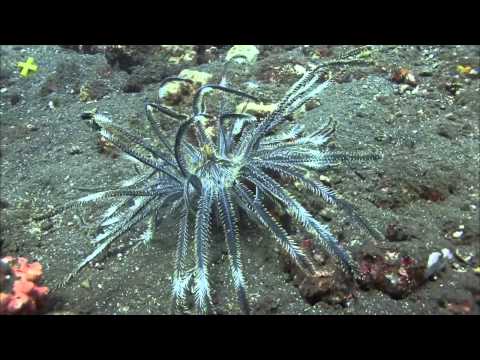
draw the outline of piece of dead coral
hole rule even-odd
[[[0,293],[0,314],[34,314],[38,313],[44,304],[47,295],[49,291],[48,287],[43,286],[39,286],[39,282],[43,274],[42,265],[38,262],[29,263],[27,259],[22,257],[16,258],[8,256],[0,260],[2,264],[2,271],[0,272],[1,284],[10,284],[2,287]]]

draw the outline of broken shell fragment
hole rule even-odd
[[[425,271],[425,278],[429,278],[436,273],[444,269],[447,264],[449,260],[453,259],[453,253],[448,249],[444,248],[439,252],[434,252],[430,254],[427,263],[427,267]]]
[[[472,261],[474,257],[474,256],[473,252],[469,251],[469,249],[463,248],[457,248],[455,251],[455,256],[462,262],[466,264],[470,264]]]

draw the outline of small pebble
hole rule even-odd
[[[319,180],[320,178],[320,182],[321,181],[328,185],[331,184],[331,179],[328,177],[324,175],[320,175]]]
[[[433,71],[430,69],[424,69],[419,72],[420,77],[421,76],[422,76],[426,77],[431,76],[433,75]]]
[[[90,284],[89,280],[84,280],[80,285],[82,288],[89,289],[91,288],[91,284]]]
[[[294,66],[294,70],[297,75],[303,75],[306,71],[305,67],[302,66],[298,64],[297,64],[295,65]]]
[[[69,150],[69,154],[73,155],[80,154],[81,154],[82,151],[81,150],[79,146],[75,145]]]
[[[411,88],[411,86],[407,84],[401,84],[399,87],[399,93],[402,94],[406,92],[407,90]]]
[[[453,263],[452,265],[453,269],[457,272],[463,273],[467,272],[467,269],[459,264],[457,263]]]
[[[425,277],[428,278],[440,271],[444,269],[450,259],[451,260],[453,257],[453,255],[449,249],[444,248],[439,252],[434,252],[430,254],[427,263],[427,268],[425,271]]]
[[[455,231],[452,235],[452,237],[457,239],[462,237],[463,233],[463,231]]]
[[[321,254],[315,254],[314,253],[313,258],[319,265],[323,265],[325,262],[325,257]]]
[[[457,248],[455,251],[455,255],[458,259],[464,263],[469,264],[473,258],[474,257],[473,253],[468,250],[469,249],[461,248]]]
[[[17,103],[21,101],[21,96],[17,93],[15,93],[10,96],[10,101],[11,105],[16,105]]]

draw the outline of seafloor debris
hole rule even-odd
[[[416,260],[408,256],[398,257],[376,256],[378,255],[365,254],[360,261],[360,270],[363,276],[359,284],[366,289],[377,289],[387,294],[394,299],[401,299],[406,297],[416,289],[426,280],[424,274],[425,266],[420,265]]]
[[[414,234],[414,230],[402,224],[396,222],[388,225],[386,229],[386,237],[389,241],[394,242],[408,241],[415,237],[413,234]]]
[[[98,100],[102,98],[108,94],[109,90],[105,82],[100,80],[96,80],[91,82],[84,84],[80,89],[79,97],[80,101],[85,102],[94,100]]]
[[[212,79],[213,75],[205,72],[195,71],[197,70],[184,69],[186,70],[181,71],[178,77],[184,79],[191,80],[191,82],[171,82],[162,87],[159,91],[159,98],[165,101],[166,105],[175,105],[181,102],[184,98],[189,96],[198,88],[208,83]]]
[[[411,71],[405,68],[399,68],[393,72],[391,79],[395,82],[399,84],[406,84],[411,86],[414,87],[418,84],[415,77]]]
[[[243,57],[248,63],[252,64],[256,62],[259,52],[259,51],[255,46],[251,45],[234,45],[228,52],[226,56],[226,61],[228,61],[234,58],[235,57]]]
[[[454,253],[455,257],[463,263],[466,264],[470,265],[474,264],[475,260],[475,255],[473,251],[467,246],[458,246],[460,247],[456,248]],[[455,235],[455,234],[456,233],[452,234]]]
[[[458,65],[456,69],[459,74],[474,77],[478,76],[480,72],[480,67],[474,68],[471,66],[467,65],[463,66],[464,65]]]
[[[307,274],[303,271],[285,254],[280,258],[284,271],[291,276],[294,286],[298,287],[299,293],[305,301],[312,306],[319,302],[335,305],[348,306],[353,297],[353,287],[351,283],[346,282],[342,273],[336,268],[332,262],[327,262],[321,252],[317,252],[312,240],[306,239],[301,242],[302,247],[321,268],[312,275]]]
[[[434,252],[430,254],[428,259],[427,266],[425,273],[425,278],[429,278],[445,268],[448,263],[448,261],[452,259],[453,255],[450,250],[445,248],[438,252]]]
[[[99,136],[97,140],[97,148],[99,153],[104,154],[111,157],[113,159],[114,159],[118,158],[120,154],[117,148],[109,141],[104,137],[103,136]]]
[[[455,315],[464,315],[471,314],[474,306],[473,302],[466,300],[465,301],[459,302],[447,302],[445,305],[446,309],[450,312]]]
[[[465,292],[453,290],[451,293],[446,294],[442,298],[438,300],[438,305],[442,308],[446,309],[450,313],[456,315],[466,315],[473,314],[477,312],[478,305],[480,305],[479,298],[479,294],[474,291],[469,291]]]
[[[426,264],[409,256],[400,256],[400,254],[388,252],[384,255],[378,255],[364,254],[360,262],[360,270],[363,276],[359,284],[365,289],[370,289],[374,288],[383,292],[395,299],[402,299],[406,297],[427,281],[443,270],[454,255],[447,248],[440,251],[431,253]]]
[[[34,314],[39,312],[45,303],[46,297],[49,291],[48,287],[38,286],[43,273],[41,264],[38,262],[29,263],[27,259],[22,257],[16,258],[8,256],[0,260],[0,314]]]
[[[239,104],[238,104],[236,108],[236,112],[239,113],[247,113],[255,116],[259,118],[261,118],[267,115],[275,110],[277,105],[275,104],[259,104],[251,102],[243,102]]]

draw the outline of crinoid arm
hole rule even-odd
[[[281,185],[268,175],[258,168],[247,166],[247,173],[246,178],[260,188],[267,194],[275,198],[285,205],[285,210],[293,216],[298,222],[304,226],[307,231],[314,235],[324,249],[339,262],[343,269],[354,277],[357,277],[358,273],[357,265],[349,253],[341,247],[337,240],[330,232],[327,226],[320,223],[285,189]]]
[[[206,313],[211,305],[211,299],[209,279],[209,271],[208,267],[209,261],[210,231],[210,226],[212,206],[214,195],[213,190],[208,186],[204,186],[198,200],[195,225],[194,234],[194,240],[196,265],[194,284],[194,296],[198,311],[202,313]]]
[[[255,195],[247,187],[240,183],[236,183],[234,186],[234,191],[237,199],[242,205],[244,207],[250,209],[249,213],[253,214],[273,235],[280,245],[295,262],[298,265],[307,273],[312,273],[314,266],[303,250],[295,242],[278,222],[260,202],[255,201]]]
[[[217,195],[217,202],[220,212],[220,216],[225,235],[225,239],[228,251],[231,271],[234,285],[241,308],[244,313],[248,314],[250,313],[250,309],[246,293],[246,284],[244,276],[241,255],[241,249],[239,239],[238,221],[231,194],[229,189],[220,188]]]

